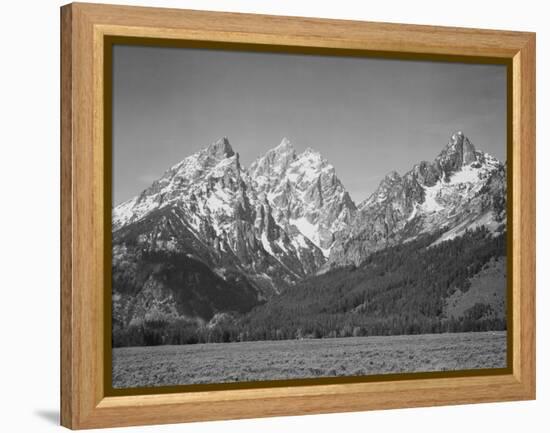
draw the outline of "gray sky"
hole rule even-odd
[[[278,145],[285,135],[299,152],[311,146],[335,166],[337,174],[357,203],[366,198],[389,171],[395,170],[402,174],[420,160],[434,160],[455,130],[462,130],[477,148],[486,151],[502,161],[506,160],[506,70],[504,66],[281,54],[131,46],[115,46],[113,53],[114,76],[113,83],[113,203],[117,204],[136,195],[162,175],[169,167],[221,137],[226,136],[246,167],[269,149]]]

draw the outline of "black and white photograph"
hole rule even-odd
[[[114,45],[112,55],[112,385],[114,389],[457,371],[507,368],[507,70],[505,65],[362,57],[130,45]]]

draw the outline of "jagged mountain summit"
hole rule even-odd
[[[355,209],[355,205],[336,174],[334,168],[319,153],[309,149],[298,155],[286,138],[276,147],[254,162],[248,171],[240,165],[238,154],[233,151],[228,139],[224,137],[202,150],[186,158],[171,168],[158,180],[136,197],[125,202],[113,209],[113,231],[117,232],[121,228],[141,220],[157,210],[172,206],[193,232],[212,246],[216,252],[235,253],[239,259],[247,258],[246,262],[254,261],[251,249],[260,246],[267,254],[273,256],[289,274],[288,282],[312,272],[322,265],[329,252],[337,233],[347,228]],[[242,242],[254,238],[255,242]],[[296,258],[298,263],[291,263]]]
[[[162,177],[152,183],[152,185],[137,196],[117,206],[113,210],[112,222],[114,231],[127,224],[139,220],[152,211],[176,202],[180,202],[184,199],[190,198],[197,189],[197,182],[204,185],[214,178],[227,175],[226,180],[233,174],[233,178],[238,181],[237,176],[240,177],[241,170],[238,156],[233,150],[227,138],[223,137],[202,150],[186,158],[166,171]]]
[[[114,240],[124,242],[123,235],[146,227],[153,232],[139,233],[138,237],[139,243],[153,249],[168,249],[193,255],[215,268],[230,267],[246,273],[249,278],[258,279],[257,284],[267,290],[270,285],[276,292],[281,285],[291,283],[318,268],[323,262],[322,252],[306,238],[298,233],[291,237],[275,222],[269,201],[254,189],[249,174],[240,164],[238,154],[234,152],[227,138],[222,138],[204,149],[188,157],[173,167],[138,196],[116,207],[113,212],[113,226]],[[187,235],[193,238],[193,242],[189,242]],[[181,236],[184,230],[187,236]]]
[[[505,166],[489,154],[479,151],[462,132],[458,131],[452,135],[447,145],[433,162],[420,162],[402,176],[393,171],[383,179],[375,192],[359,206],[347,231],[340,233],[331,252],[326,268],[361,263],[369,254],[393,245],[414,239],[422,234],[445,230],[436,243],[459,236],[466,231],[483,225],[494,233],[505,230],[506,214],[506,173]]]
[[[255,190],[266,198],[273,210],[273,215],[276,223],[285,228],[291,235],[298,232],[304,235],[328,256],[337,234],[346,229],[356,209],[355,205],[342,183],[336,175],[335,168],[316,151],[309,148],[298,155],[288,139],[284,138],[279,146],[270,150],[251,165],[249,172]]]
[[[241,166],[238,155],[225,137],[174,165],[143,192],[113,209],[113,289],[116,294],[116,315],[123,325],[145,314],[145,303],[158,306],[160,315],[198,317],[208,321],[219,311],[246,309],[315,272],[325,263],[327,251],[335,236],[331,230],[340,229],[355,206],[334,173],[334,169],[318,154],[308,151],[299,156],[291,149],[287,140],[258,160],[249,171]],[[200,287],[207,283],[212,290],[224,291],[230,299],[218,306],[207,294],[201,299]],[[177,293],[182,287],[173,287],[175,283],[193,288],[186,303]],[[288,165],[284,160],[286,147],[289,154]]]

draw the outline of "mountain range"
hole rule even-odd
[[[419,162],[403,175],[393,172],[384,177],[375,191],[363,203],[355,203],[338,177],[335,167],[311,147],[299,154],[287,138],[247,167],[241,165],[239,157],[225,136],[173,166],[139,195],[115,207],[112,212],[113,274],[113,328],[124,329],[137,324],[186,319],[208,324],[227,313],[241,314],[286,292],[304,281],[347,266],[359,266],[375,253],[429,236],[431,247],[462,236],[482,226],[494,237],[504,232],[506,223],[506,169],[504,163],[477,149],[461,131],[454,133],[433,161]]]

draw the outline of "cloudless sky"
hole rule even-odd
[[[454,131],[462,130],[477,148],[486,151],[502,161],[506,161],[506,66],[380,59],[131,46],[115,46],[113,56],[113,200],[115,205],[138,194],[173,165],[221,137],[226,135],[245,167],[287,136],[298,152],[312,146],[334,165],[338,176],[357,203],[366,198],[389,171],[395,170],[402,174],[422,160],[433,160],[446,144]]]

